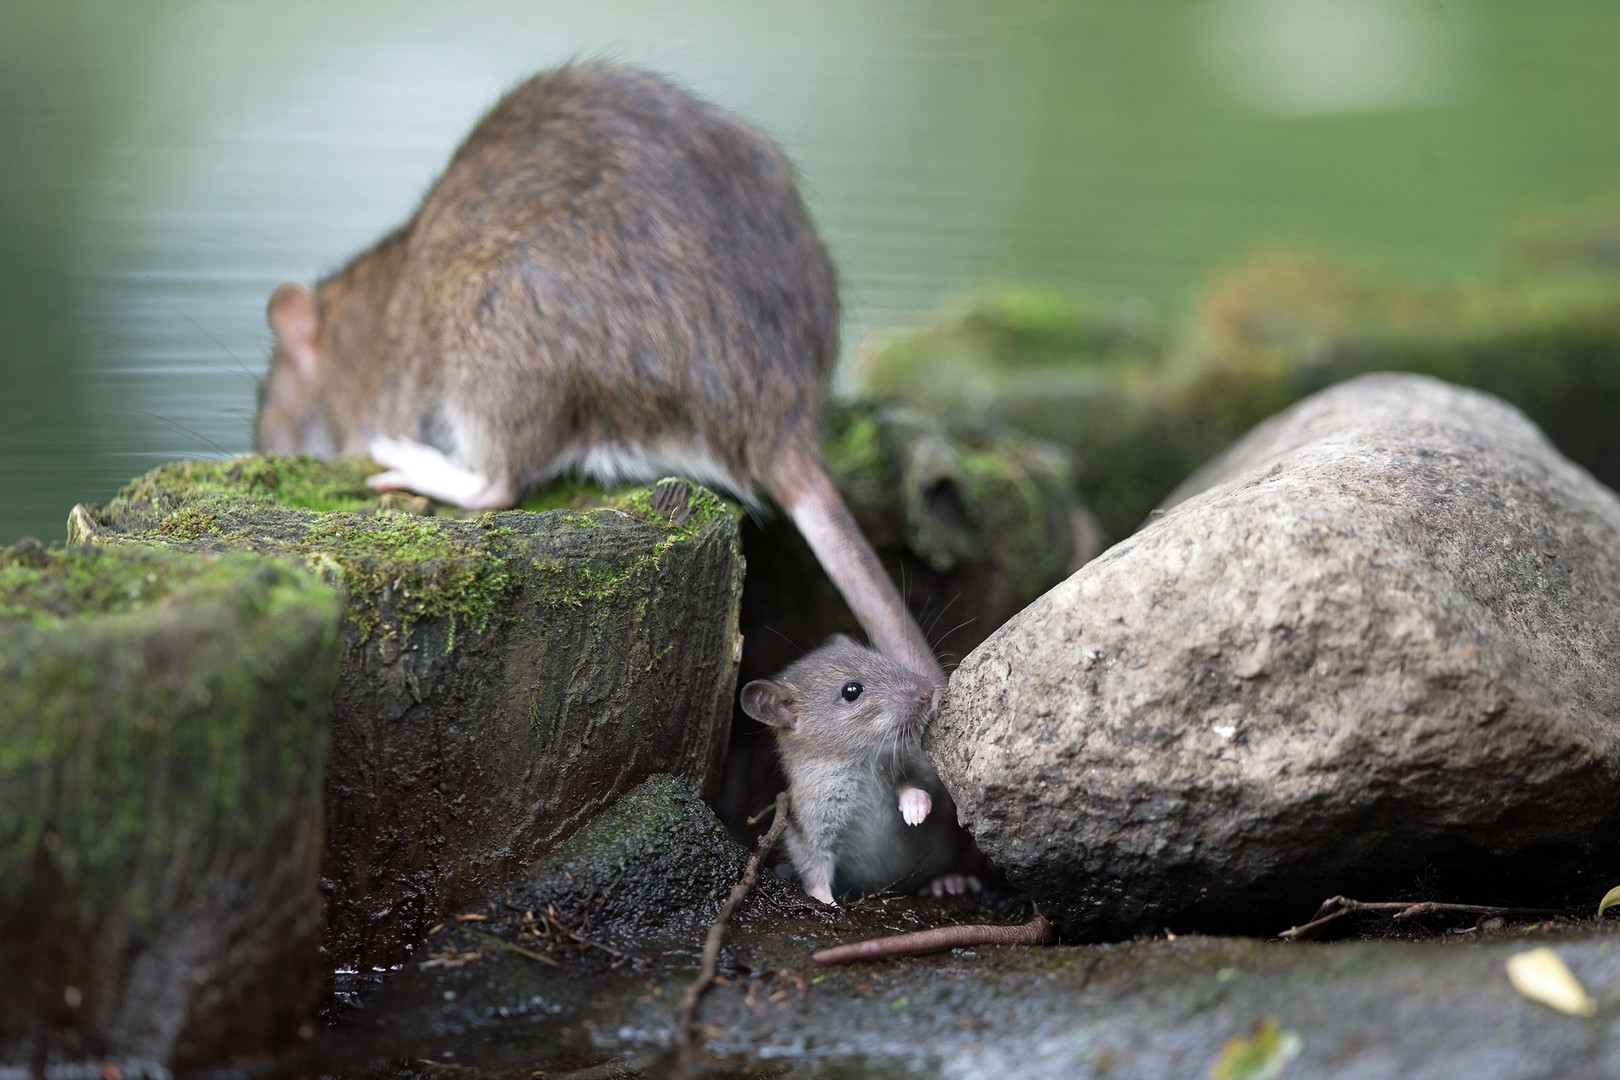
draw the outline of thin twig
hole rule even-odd
[[[634,963],[641,959],[631,954],[620,951],[588,937],[560,923],[553,923],[559,930],[580,944],[603,951],[620,960]]]
[[[486,941],[501,948],[555,967],[561,966],[558,961],[544,954],[523,947],[507,941],[495,935],[472,929],[464,924],[457,928],[462,932]]]
[[[745,825],[752,826],[762,820],[777,809],[775,801],[753,815],[745,819]]]
[[[1426,901],[1363,902],[1337,895],[1323,902],[1311,921],[1281,932],[1278,937],[1287,941],[1309,940],[1317,936],[1326,925],[1352,912],[1363,911],[1390,913],[1397,920],[1435,913],[1468,914],[1487,916],[1554,915],[1562,914],[1554,909],[1446,903]]]
[[[734,886],[708,931],[698,976],[683,992],[676,1014],[671,1043],[676,1053],[676,1075],[690,1076],[698,1006],[702,997],[716,980],[720,947],[727,924],[756,882],[765,858],[780,836],[788,823],[788,793],[782,792],[776,796],[776,815],[770,828],[762,837],[748,860],[741,880]]]
[[[887,894],[902,881],[915,875],[930,853],[926,852],[918,856],[909,869],[887,883],[862,894],[858,898],[847,905],[847,909],[855,909],[875,899],[887,899]]]
[[[955,948],[985,945],[1041,945],[1051,940],[1055,931],[1053,924],[1037,913],[1034,918],[1023,924],[980,924],[944,926],[831,947],[815,952],[811,958],[818,964],[829,965],[900,956],[913,956]]]

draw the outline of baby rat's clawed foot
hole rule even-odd
[[[920,788],[907,786],[899,789],[899,809],[906,824],[914,826],[922,823],[931,811],[931,798],[927,792]]]
[[[367,478],[367,485],[377,490],[407,489],[438,501],[474,510],[504,508],[514,502],[510,482],[487,478],[481,474],[458,466],[436,448],[410,440],[379,436],[370,441],[367,452],[388,471]]]
[[[930,884],[919,891],[919,895],[938,897],[946,895],[964,895],[970,893],[979,893],[982,889],[982,884],[976,876],[956,873],[937,876]]]
[[[803,887],[810,896],[824,904],[833,905],[834,901],[830,885],[830,879],[824,874],[814,872],[803,877],[802,882]]]

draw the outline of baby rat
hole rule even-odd
[[[954,808],[920,749],[920,738],[940,694],[936,682],[838,634],[770,679],[750,681],[741,691],[741,707],[753,718],[775,729],[792,805],[792,819],[783,837],[788,853],[806,892],[826,904],[834,897],[936,878],[956,866],[964,834],[955,821]],[[960,891],[969,881],[952,874],[944,880],[949,891]]]
[[[936,684],[944,677],[925,639],[828,476],[819,443],[822,407],[837,348],[838,303],[833,268],[796,191],[789,162],[761,132],[643,72],[593,63],[546,72],[511,91],[476,125],[411,220],[313,290],[283,284],[268,303],[276,347],[260,399],[255,443],[262,452],[372,457],[388,469],[369,481],[378,489],[403,488],[475,510],[508,507],[526,490],[570,470],[609,485],[679,475],[727,490],[753,508],[760,488],[786,509],[876,647]]]

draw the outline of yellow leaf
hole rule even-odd
[[[1297,1032],[1282,1029],[1274,1018],[1266,1018],[1246,1036],[1235,1036],[1227,1040],[1211,1069],[1210,1080],[1276,1080],[1286,1065],[1301,1053],[1303,1039]]]
[[[1570,1015],[1593,1016],[1599,1007],[1552,948],[1541,947],[1511,955],[1506,962],[1507,976],[1514,989],[1523,996]]]
[[[1606,892],[1600,903],[1597,914],[1600,918],[1606,909],[1613,906],[1620,905],[1620,885]]]

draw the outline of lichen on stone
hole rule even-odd
[[[423,619],[446,619],[445,648],[477,644],[494,619],[510,616],[515,573],[535,574],[542,580],[541,601],[569,607],[606,595],[630,577],[636,568],[603,563],[572,566],[528,559],[512,541],[513,513],[429,517],[388,509],[363,480],[377,468],[367,461],[251,457],[164,465],[127,485],[105,509],[75,516],[74,533],[88,527],[90,535],[75,538],[117,543],[155,544],[186,550],[248,550],[300,559],[350,596],[346,617],[364,639],[376,632],[407,637]],[[671,515],[654,508],[652,486],[631,487],[608,493],[587,484],[560,482],[529,497],[524,506],[556,505],[540,514],[547,528],[592,528],[629,518],[666,529],[665,546],[696,535],[716,514],[733,513],[724,499],[693,486],[680,515]]]

